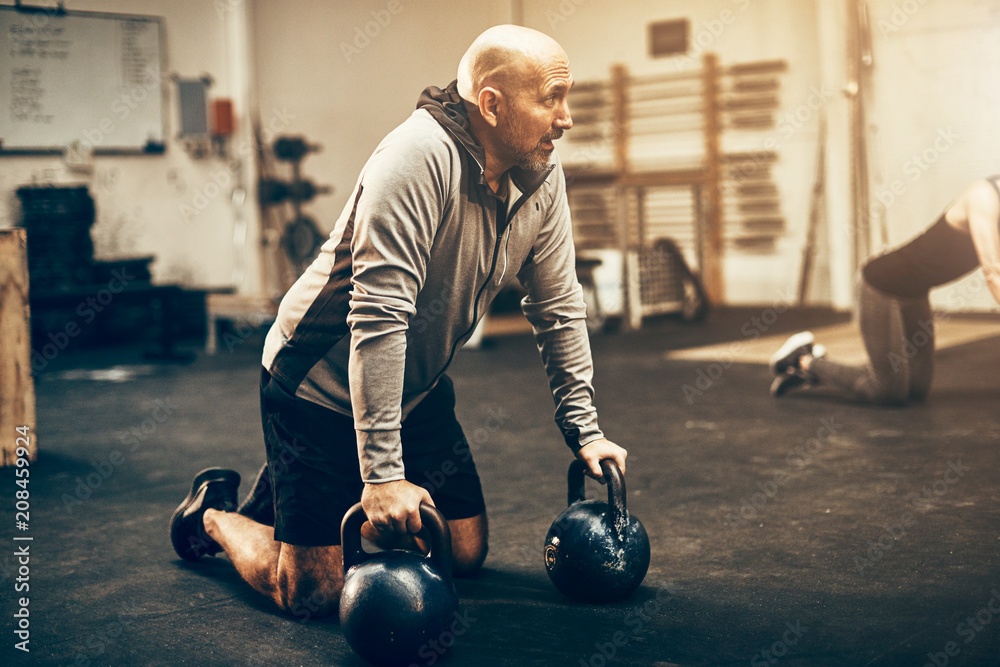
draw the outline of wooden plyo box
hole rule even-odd
[[[26,230],[19,228],[0,229],[0,466],[15,465],[18,446],[28,441],[29,460],[35,460],[37,453],[35,396],[31,366],[31,342]],[[26,433],[27,437],[19,441]]]

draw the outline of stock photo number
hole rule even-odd
[[[28,535],[30,516],[30,494],[29,490],[30,470],[30,430],[28,426],[21,426],[16,428],[17,435],[15,440],[16,468],[15,490],[14,494],[16,534],[13,538],[15,543],[29,542],[33,539]],[[14,592],[22,597],[15,595],[17,609],[13,616],[15,620],[14,633],[19,641],[15,643],[15,648],[29,653],[30,630],[29,611],[29,597],[23,594],[29,593],[30,569],[30,544],[15,544],[14,553],[18,567],[17,575],[14,579]]]

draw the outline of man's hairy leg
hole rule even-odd
[[[448,522],[452,535],[452,543],[454,570],[455,576],[471,575],[479,570],[487,557],[488,549],[488,522],[486,512],[469,518],[456,520]]]
[[[453,570],[456,576],[470,575],[479,570],[486,558],[488,550],[488,520],[485,512],[469,518],[448,521],[452,542]],[[422,536],[418,537],[411,535],[400,536],[375,531],[369,522],[362,525],[362,536],[382,549],[405,549],[419,551],[425,554],[429,552],[429,544]]]
[[[307,612],[319,616],[333,613],[337,610],[343,583],[342,551],[340,546],[296,546],[274,541],[272,528],[235,513],[210,510],[206,511],[204,521],[206,532],[222,547],[240,575],[250,586],[273,601],[282,610],[298,614]]]

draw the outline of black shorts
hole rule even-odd
[[[262,420],[275,510],[275,540],[299,546],[340,545],[340,523],[350,507],[360,501],[363,485],[360,474],[356,434],[352,418],[290,394],[263,369],[260,388]],[[428,490],[436,506],[448,520],[469,518],[485,512],[485,502],[470,448],[454,413],[455,399],[452,381],[444,374],[435,387],[411,412],[402,423],[401,435],[406,479]]]
[[[867,261],[862,270],[865,281],[873,287],[890,295],[905,298],[918,298],[926,296],[931,288],[956,280],[976,269],[979,265],[979,259],[970,235],[957,230],[950,225],[943,215],[923,233],[904,245]]]

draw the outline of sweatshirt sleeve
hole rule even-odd
[[[412,133],[387,137],[366,165],[357,199],[352,244],[353,277],[348,322],[351,338],[348,372],[362,480],[368,484],[404,479],[400,434],[402,394],[406,352],[406,335],[410,318],[416,311],[416,299],[425,279],[428,257],[442,212],[446,183],[443,176],[450,154],[445,147],[435,150],[433,141],[415,139]]]
[[[577,279],[570,213],[565,191],[565,177],[559,164],[550,178],[556,179],[549,194],[542,192],[539,196],[552,198],[548,202],[549,214],[533,247],[531,256],[517,276],[528,293],[522,301],[522,310],[531,324],[555,404],[555,420],[568,446],[575,452],[591,441],[604,437],[598,425],[596,409],[593,404],[594,390],[592,385],[593,367],[588,334],[585,323],[586,311],[582,290]]]

